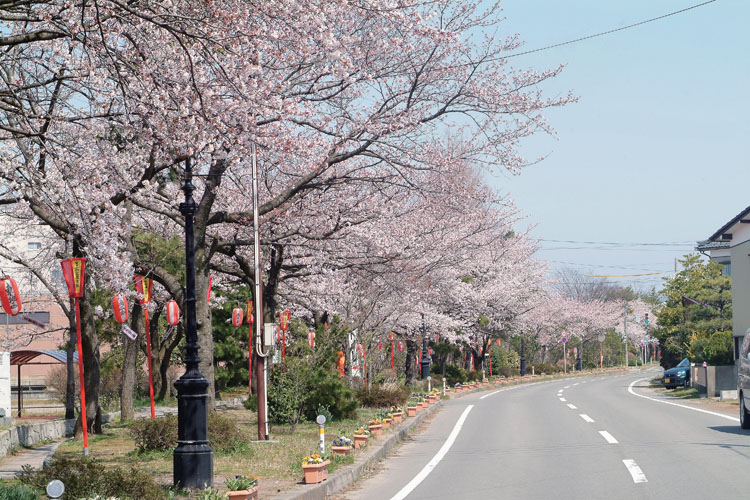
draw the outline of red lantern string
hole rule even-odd
[[[170,326],[173,326],[179,323],[179,308],[178,303],[174,300],[169,300],[166,307],[167,309],[167,321]]]
[[[21,298],[18,287],[14,279],[9,277],[4,277],[0,282],[0,301],[5,312],[7,314],[11,316],[16,316],[21,311],[22,307]]]
[[[128,305],[126,297],[121,295],[115,295],[112,299],[113,309],[114,313],[114,317],[117,322],[122,324],[128,321],[129,314]]]
[[[238,307],[237,307],[233,309],[232,316],[232,324],[236,327],[238,327],[242,325],[243,321],[243,314],[244,312],[242,308]]]

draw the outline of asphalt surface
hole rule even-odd
[[[355,487],[334,496],[335,500],[504,499],[576,500],[587,499],[677,499],[750,498],[750,431],[740,430],[737,415],[696,411],[683,401],[657,395],[647,388],[648,380],[659,373],[653,372],[603,377],[594,376],[538,383],[485,392],[445,402],[445,406],[426,428],[402,446],[368,477],[360,480]],[[460,429],[455,428],[463,414],[463,423]]]

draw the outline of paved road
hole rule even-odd
[[[585,499],[678,499],[750,498],[750,431],[741,431],[736,415],[713,414],[684,408],[681,401],[657,396],[645,386],[652,373],[646,373],[545,382],[478,394],[448,402],[426,430],[398,449],[397,454],[384,462],[380,471],[350,490],[335,496],[335,500],[502,499],[578,500]],[[463,414],[463,427],[455,430]]]

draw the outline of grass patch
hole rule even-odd
[[[313,422],[299,423],[292,434],[290,426],[273,425],[269,434],[274,443],[257,441],[257,417],[255,412],[240,408],[219,412],[236,422],[243,438],[238,445],[231,449],[214,453],[214,466],[215,484],[221,489],[225,479],[240,475],[254,475],[260,477],[261,490],[269,493],[288,490],[301,480],[303,474],[300,464],[303,457],[319,450],[319,426]],[[89,436],[89,448],[91,455],[106,466],[127,468],[134,466],[149,473],[162,485],[170,485],[172,481],[172,450],[158,450],[139,452],[130,433],[131,422],[114,423],[105,427],[104,434]],[[325,426],[327,452],[333,440],[340,436],[351,437],[356,429],[378,414],[380,409],[361,408],[357,412],[357,418],[334,421]],[[81,441],[69,441],[61,444],[55,456],[71,458],[80,456],[82,448]],[[354,456],[334,457],[329,468],[329,473],[354,462]]]

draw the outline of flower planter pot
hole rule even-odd
[[[407,407],[407,413],[408,417],[415,417],[417,412],[417,407],[415,406],[411,406]]]
[[[343,457],[347,456],[351,453],[352,447],[353,446],[331,446],[331,451],[335,454]]]
[[[419,413],[423,408],[423,403],[420,402],[416,404],[416,412]]]
[[[380,436],[382,433],[383,424],[378,424],[376,425],[369,425],[368,428],[371,434],[372,435],[376,437]]]
[[[364,434],[359,435],[355,434],[353,437],[354,441],[354,447],[355,449],[359,449],[367,445],[367,443],[369,436]]]
[[[389,419],[383,419],[383,425],[382,423],[383,429],[387,429],[390,428],[390,424],[391,420]]]
[[[396,425],[397,424],[402,422],[403,413],[401,412],[395,412],[397,413],[393,413],[393,421]]]
[[[319,483],[327,479],[328,475],[328,465],[330,464],[330,460],[326,460],[321,463],[317,464],[304,465],[302,466],[304,473],[304,479],[306,484],[314,484]]]
[[[227,491],[226,496],[228,500],[257,500],[258,496],[259,486],[258,484],[249,490],[241,490]]]

